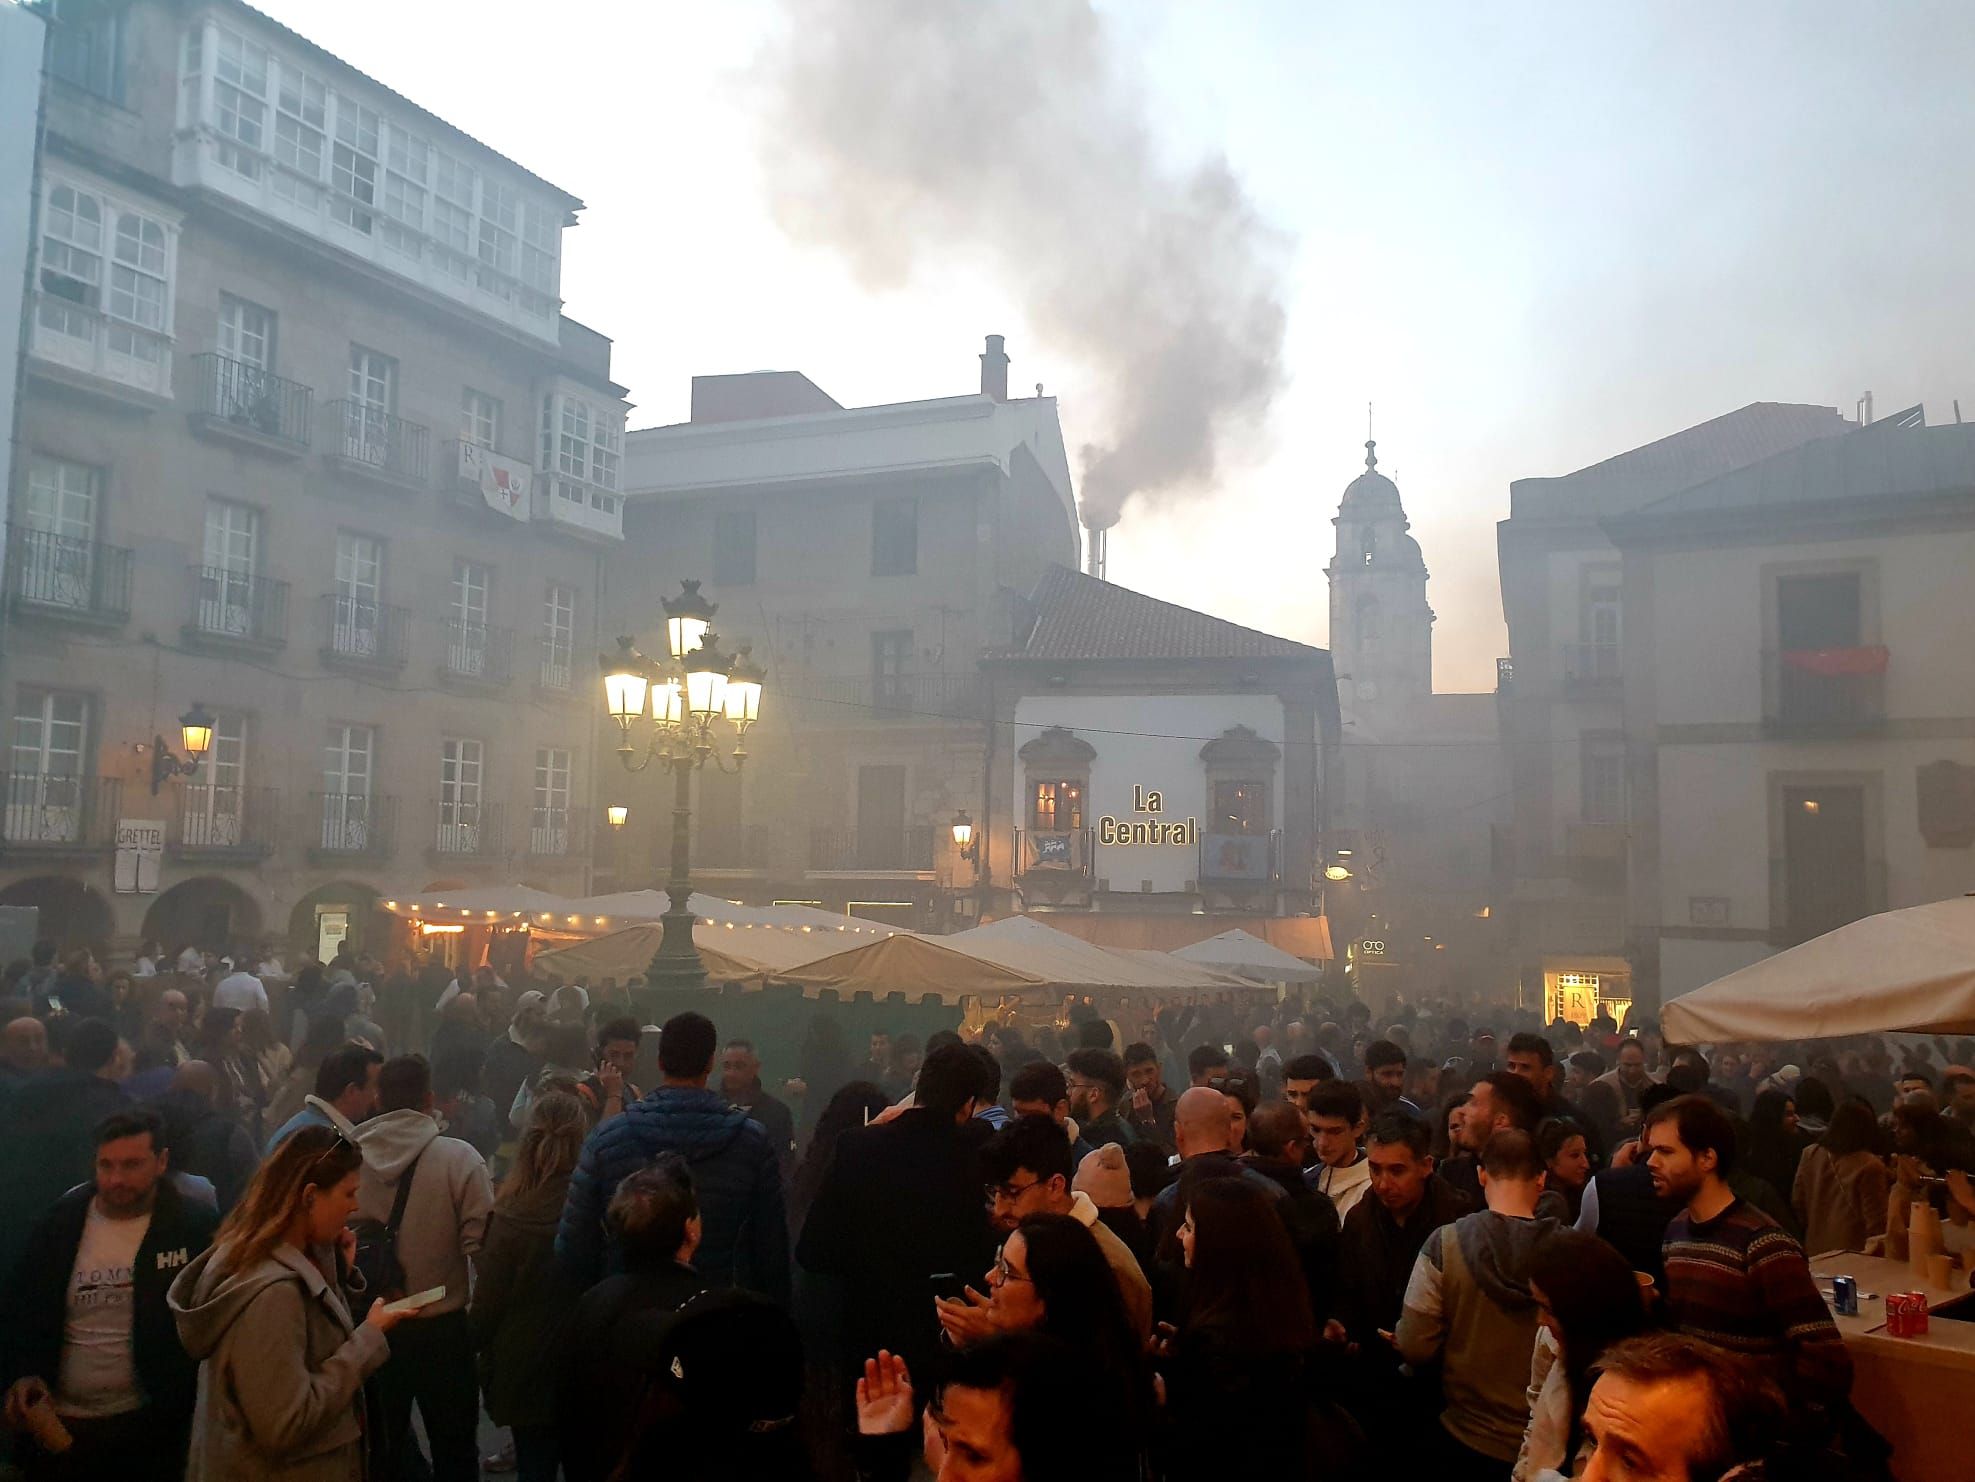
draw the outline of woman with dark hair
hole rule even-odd
[[[208,1008],[201,1022],[194,1048],[195,1057],[212,1065],[224,1081],[221,1111],[242,1122],[259,1147],[264,1139],[263,1117],[268,1097],[261,1078],[258,1062],[246,1049],[240,1010],[216,1006]]]
[[[1528,1482],[1544,1471],[1577,1476],[1579,1453],[1586,1439],[1579,1420],[1593,1381],[1593,1369],[1609,1347],[1644,1330],[1647,1318],[1637,1275],[1614,1247],[1592,1235],[1561,1228],[1541,1238],[1531,1252],[1528,1289],[1538,1308],[1539,1330],[1530,1370],[1531,1416],[1512,1475],[1514,1482]]]
[[[1239,1416],[1241,1453],[1247,1470],[1262,1476],[1310,1476],[1319,1451],[1307,1369],[1318,1335],[1297,1255],[1268,1194],[1249,1179],[1212,1177],[1197,1185],[1177,1230],[1186,1277],[1183,1320],[1158,1365],[1166,1386],[1165,1473],[1175,1477],[1206,1477],[1224,1469],[1229,1455],[1231,1418]]]
[[[1130,1373],[1138,1368],[1140,1350],[1120,1290],[1101,1247],[1081,1222],[1071,1215],[1029,1215],[1005,1240],[994,1264],[985,1275],[989,1293],[988,1317],[996,1332],[1039,1331],[1085,1350],[1095,1372]]]
[[[1566,1225],[1574,1225],[1579,1213],[1584,1189],[1590,1177],[1591,1169],[1586,1137],[1582,1128],[1570,1117],[1551,1117],[1544,1120],[1537,1129],[1537,1148],[1546,1175],[1544,1189],[1536,1209],[1537,1218],[1554,1217]]]
[[[287,1074],[272,1091],[264,1119],[271,1127],[280,1128],[304,1107],[306,1097],[312,1093],[321,1062],[344,1044],[342,1021],[325,1016],[311,1019]]]
[[[1868,1103],[1854,1097],[1835,1110],[1825,1137],[1805,1150],[1798,1165],[1792,1193],[1792,1205],[1805,1230],[1804,1249],[1813,1256],[1831,1251],[1862,1251],[1868,1238],[1885,1233],[1892,1180],[1878,1152],[1879,1134],[1877,1121]]]
[[[1795,1086],[1794,1101],[1798,1120],[1797,1129],[1807,1140],[1821,1137],[1835,1111],[1836,1099],[1832,1087],[1843,1083],[1833,1070],[1828,1080],[1818,1073],[1802,1077]]]
[[[1795,1186],[1798,1163],[1807,1140],[1799,1129],[1797,1104],[1791,1096],[1779,1089],[1768,1089],[1756,1094],[1748,1121],[1748,1135],[1741,1156],[1742,1168],[1770,1185],[1782,1199],[1787,1200]]]

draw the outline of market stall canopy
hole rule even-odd
[[[742,981],[776,973],[816,957],[818,938],[795,930],[701,922],[694,927],[694,940],[710,982]],[[529,969],[535,976],[560,983],[581,978],[593,983],[609,978],[621,982],[646,973],[663,935],[661,924],[639,923],[595,938],[541,951],[534,956]]]
[[[384,900],[384,908],[399,916],[463,922],[519,919],[572,934],[612,930],[628,924],[659,921],[667,909],[667,893],[659,890],[642,890],[568,899],[519,884],[434,891]],[[897,932],[898,928],[802,906],[748,906],[696,891],[688,902],[701,923],[769,928],[811,936],[828,931],[873,938]],[[805,955],[819,955],[823,945],[810,940]]]
[[[1197,964],[1182,962],[1165,953],[1140,953],[1101,947],[1048,926],[1030,916],[1010,916],[942,939],[945,945],[1067,991],[1120,989],[1218,991],[1234,986],[1227,978]]]
[[[807,990],[832,988],[845,998],[862,991],[879,998],[896,991],[914,999],[931,992],[950,1004],[971,995],[1002,995],[1045,986],[1045,979],[986,960],[979,955],[954,948],[957,937],[932,937],[902,933],[857,946],[770,975],[777,981],[796,983]]]
[[[435,920],[493,920],[499,918],[534,918],[545,912],[567,912],[570,908],[563,898],[525,885],[499,885],[430,891],[382,900],[383,909],[402,917],[420,916]]]
[[[1667,1041],[1685,1044],[1818,1038],[1901,1031],[1942,1034],[1975,1034],[1975,898],[1962,897],[1870,916],[1741,969],[1667,1003],[1661,1020]]]
[[[1234,929],[1177,950],[1170,955],[1258,982],[1307,983],[1319,980],[1322,975],[1320,969],[1240,929]]]

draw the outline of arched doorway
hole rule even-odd
[[[158,896],[146,913],[142,935],[159,942],[170,955],[189,944],[223,953],[236,947],[258,945],[263,931],[263,916],[259,904],[234,882],[218,877],[198,877],[177,883]]]
[[[291,912],[288,935],[292,946],[307,949],[325,962],[334,956],[340,943],[347,940],[353,949],[363,946],[373,933],[378,893],[367,885],[350,881],[335,881],[313,889],[301,898]]]
[[[97,891],[69,877],[35,877],[15,882],[0,890],[0,905],[37,908],[39,915],[36,931],[37,939],[52,940],[62,952],[85,946],[101,954],[110,947],[114,933],[113,915],[108,901]]]

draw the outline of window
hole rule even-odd
[[[1268,798],[1268,786],[1266,782],[1218,780],[1213,785],[1213,822],[1210,831],[1221,834],[1264,835],[1272,832]]]
[[[1591,587],[1588,592],[1585,624],[1588,643],[1603,648],[1616,649],[1622,638],[1620,589],[1615,586],[1600,584]]]
[[[1083,829],[1082,809],[1084,786],[1079,780],[1034,780],[1032,787],[1031,826],[1039,832],[1074,832]]]
[[[1580,815],[1583,822],[1594,824],[1617,824],[1623,822],[1625,789],[1623,743],[1617,740],[1586,740],[1582,760]]]
[[[99,306],[102,274],[102,205],[95,197],[66,184],[57,184],[49,191],[42,243],[40,283],[43,293],[55,299],[89,308]],[[61,328],[66,321],[59,319],[49,327]],[[87,327],[73,332],[87,337]]]
[[[570,393],[551,393],[544,398],[541,434],[542,464],[544,471],[561,477],[552,483],[554,497],[580,503],[608,516],[618,512],[617,486],[621,428],[616,411],[600,409]],[[588,487],[576,488],[560,480],[576,480]]]
[[[392,419],[396,406],[398,364],[394,359],[360,345],[351,344],[348,383],[348,401],[343,420],[344,456],[382,467],[392,455]]]
[[[275,124],[274,154],[277,161],[312,183],[322,180],[327,114],[327,91],[323,84],[284,62],[281,67]],[[276,183],[278,192],[285,181],[277,172]],[[313,201],[314,191],[307,195]]]
[[[541,683],[546,689],[567,690],[570,686],[573,653],[575,589],[567,584],[552,582],[546,588],[543,618]]]
[[[533,854],[562,856],[568,852],[568,838],[571,760],[571,752],[561,748],[540,748],[536,751],[530,846]]]
[[[462,852],[476,847],[480,817],[483,762],[483,746],[479,740],[448,738],[442,742],[440,790],[440,847],[445,850],[449,843]]]
[[[34,602],[88,611],[95,597],[96,549],[100,475],[94,468],[37,454],[30,459],[22,526],[14,537],[18,549],[12,558],[12,580],[19,598]]]
[[[908,867],[906,812],[907,769],[900,765],[859,766],[857,776],[857,832],[853,859],[857,869],[898,869]]]
[[[43,8],[49,23],[46,58],[49,74],[118,104],[123,103],[122,72],[123,50],[122,5],[99,0],[60,0]]]
[[[394,125],[389,129],[383,206],[387,220],[379,236],[386,244],[411,256],[418,257],[423,244],[431,148],[423,138]]]
[[[264,148],[269,82],[269,59],[266,50],[236,33],[222,28],[217,33],[213,90],[213,124],[221,138],[215,154],[220,163],[249,179],[259,179]]]
[[[84,778],[88,707],[87,697],[77,693],[23,686],[17,694],[6,776],[4,835],[9,840],[53,843],[76,842],[82,837],[88,800]]]
[[[555,308],[553,300],[557,289],[556,266],[560,224],[560,218],[551,207],[527,201],[524,205],[520,277],[524,285],[542,297],[544,311]]]
[[[102,321],[101,348],[124,361],[96,366],[112,376],[129,369],[128,361],[142,362],[143,369],[134,374],[139,384],[153,385],[170,322],[171,229],[148,211],[127,207],[88,187],[55,179],[47,187],[40,244],[38,328],[91,346],[98,344],[99,317]]]
[[[180,841],[188,847],[229,848],[242,844],[246,770],[247,718],[235,711],[216,714],[211,749],[200,774],[183,784],[180,793]]]
[[[913,635],[910,630],[892,630],[872,633],[873,704],[881,709],[907,709],[911,702],[909,680],[906,673],[912,653]]]
[[[335,139],[331,157],[331,185],[338,195],[332,207],[337,218],[365,235],[372,231],[374,218],[371,208],[377,203],[377,179],[379,164],[380,121],[377,113],[338,93],[336,103]]]
[[[493,449],[498,446],[501,418],[501,403],[497,398],[467,386],[463,391],[461,439]]]
[[[517,243],[519,227],[519,201],[515,190],[492,179],[482,179],[477,255],[482,269],[478,276],[480,286],[505,297],[517,270]]]
[[[367,534],[339,530],[336,543],[334,609],[332,625],[332,649],[337,654],[357,658],[377,658],[382,648],[382,572],[385,542]]]
[[[1865,790],[1858,786],[1821,785],[1781,788],[1779,801],[1783,814],[1784,930],[1790,943],[1803,942],[1865,916],[1873,910],[1872,870],[1867,849],[1867,812]]]
[[[1368,567],[1374,564],[1377,543],[1375,529],[1367,528],[1362,534],[1361,547],[1362,565]]]
[[[325,851],[360,852],[372,847],[374,812],[372,794],[376,741],[375,729],[367,725],[331,724],[325,746],[321,842]]]
[[[917,502],[911,495],[877,501],[873,508],[873,542],[872,573],[875,577],[916,574],[917,542]]]
[[[448,638],[448,669],[455,674],[470,677],[487,675],[489,665],[490,635],[487,623],[492,571],[487,565],[456,559],[451,590],[451,613]]]
[[[249,301],[222,293],[218,324],[218,348],[221,354],[260,371],[272,371],[274,364],[275,316],[273,312]]]
[[[257,578],[262,520],[258,508],[212,497],[206,504],[198,625],[203,632],[235,636],[252,636],[264,631],[263,615],[258,611],[265,597]]]
[[[435,244],[435,259],[448,273],[464,281],[470,279],[473,272],[475,245],[474,235],[477,177],[472,168],[441,151],[435,151],[434,191],[431,203],[431,234]]]
[[[162,224],[131,211],[119,211],[106,307],[112,319],[156,335],[165,328],[168,289],[166,236]],[[109,346],[121,353],[154,359],[158,343],[148,335],[141,337],[113,322],[109,334]]]
[[[715,516],[712,570],[716,587],[753,585],[756,579],[756,558],[757,516],[754,511],[718,511]]]

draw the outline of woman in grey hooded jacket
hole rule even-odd
[[[261,1168],[207,1250],[174,1280],[168,1298],[183,1346],[200,1365],[186,1482],[225,1482],[248,1477],[296,1482],[363,1482],[366,1466],[362,1384],[388,1357],[387,1333],[402,1318],[378,1302],[361,1325],[352,1321],[342,1277],[355,1243],[345,1224],[355,1209],[360,1152],[332,1127],[307,1127],[287,1138]]]

